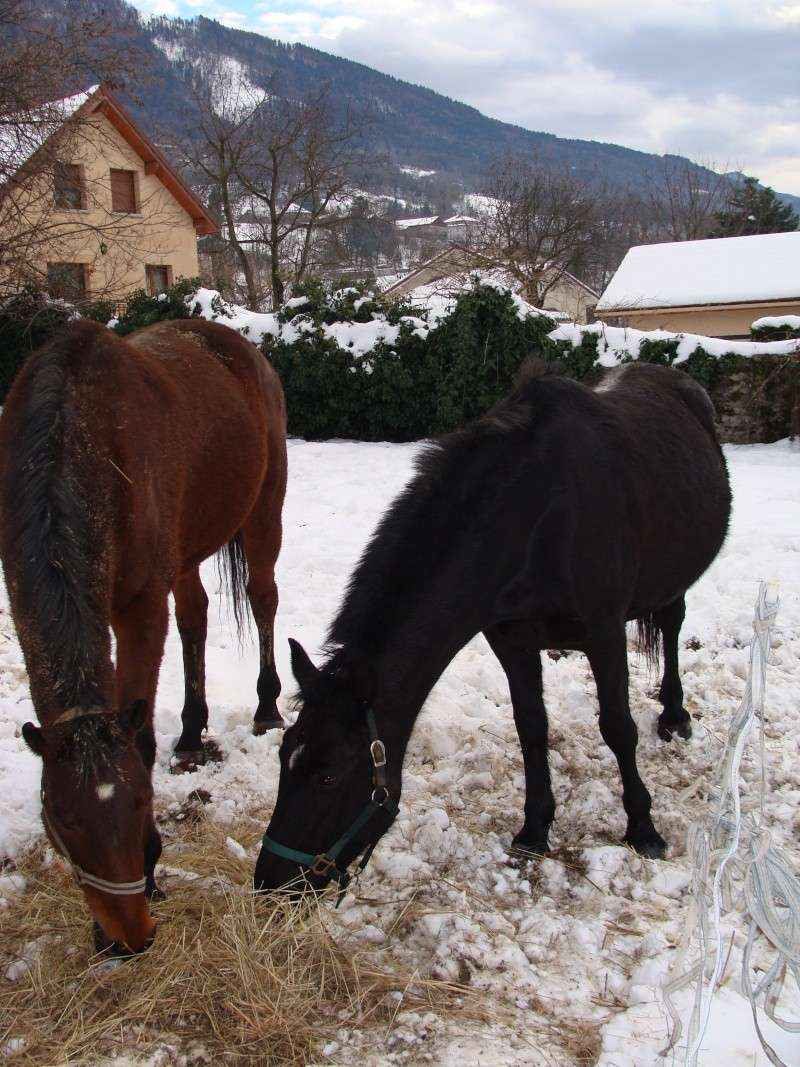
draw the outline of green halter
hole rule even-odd
[[[373,710],[369,708],[366,715],[371,740],[370,751],[373,767],[373,790],[371,798],[344,834],[325,852],[315,855],[290,848],[273,840],[265,833],[262,842],[263,848],[277,856],[300,864],[316,876],[334,879],[339,887],[337,907],[351,879],[351,875],[337,864],[338,857],[377,812],[388,812],[393,819],[398,813],[399,807],[390,797],[386,783],[386,754],[384,745],[378,736]],[[359,871],[364,869],[377,843],[377,837],[366,847],[359,866]]]

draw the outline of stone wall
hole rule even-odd
[[[738,359],[730,372],[720,374],[710,391],[717,413],[717,425],[721,441],[728,443],[745,443],[770,442],[790,436],[800,436],[800,353],[790,355],[765,355]]]

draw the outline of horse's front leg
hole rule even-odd
[[[636,762],[637,728],[630,711],[628,689],[627,639],[624,621],[614,621],[591,634],[586,650],[596,683],[599,703],[599,727],[604,740],[617,759],[623,786],[623,803],[628,819],[625,841],[642,854],[651,857],[663,857],[666,843],[655,828],[651,818],[651,797],[640,777]]]
[[[117,644],[116,695],[118,712],[126,709],[142,698],[147,701],[147,719],[136,740],[144,764],[151,773],[156,754],[156,743],[153,719],[158,676],[168,625],[168,589],[152,588],[146,590],[114,614],[112,622]],[[151,898],[162,895],[155,882],[154,869],[161,853],[161,839],[155,824],[151,801],[146,823],[144,846],[144,873],[147,880],[146,894]]]
[[[543,698],[541,657],[530,629],[526,624],[517,623],[500,625],[484,632],[487,640],[508,678],[515,722],[522,751],[526,783],[525,820],[522,828],[513,840],[514,847],[525,852],[540,853],[547,851],[549,829],[554,817],[555,806],[551,785],[548,758],[548,720]]]

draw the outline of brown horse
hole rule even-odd
[[[153,817],[154,701],[168,623],[168,595],[173,591],[184,656],[186,695],[178,758],[198,760],[207,719],[204,661],[208,601],[199,576],[199,564],[222,547],[237,620],[243,619],[245,587],[259,635],[261,655],[255,732],[283,724],[275,704],[280,688],[273,657],[273,630],[277,599],[274,568],[281,541],[281,512],[286,483],[285,407],[279,379],[256,347],[230,328],[202,320],[158,323],[123,339],[94,322],[79,322],[31,356],[10,390],[0,424],[0,554],[40,727],[25,723],[22,736],[42,760],[42,818],[53,844],[71,862],[96,922],[98,948],[114,943],[136,952],[147,946],[155,931],[146,898],[157,892],[153,872],[162,847]],[[111,658],[111,628],[116,638],[116,671]]]

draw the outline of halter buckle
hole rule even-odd
[[[313,865],[310,868],[311,873],[319,877],[330,877],[332,871],[337,869],[336,865],[336,861],[332,859],[323,853],[315,857]]]
[[[383,743],[380,739],[374,739],[370,745],[370,751],[373,765],[376,769],[382,767],[386,766],[387,760],[385,747]]]

